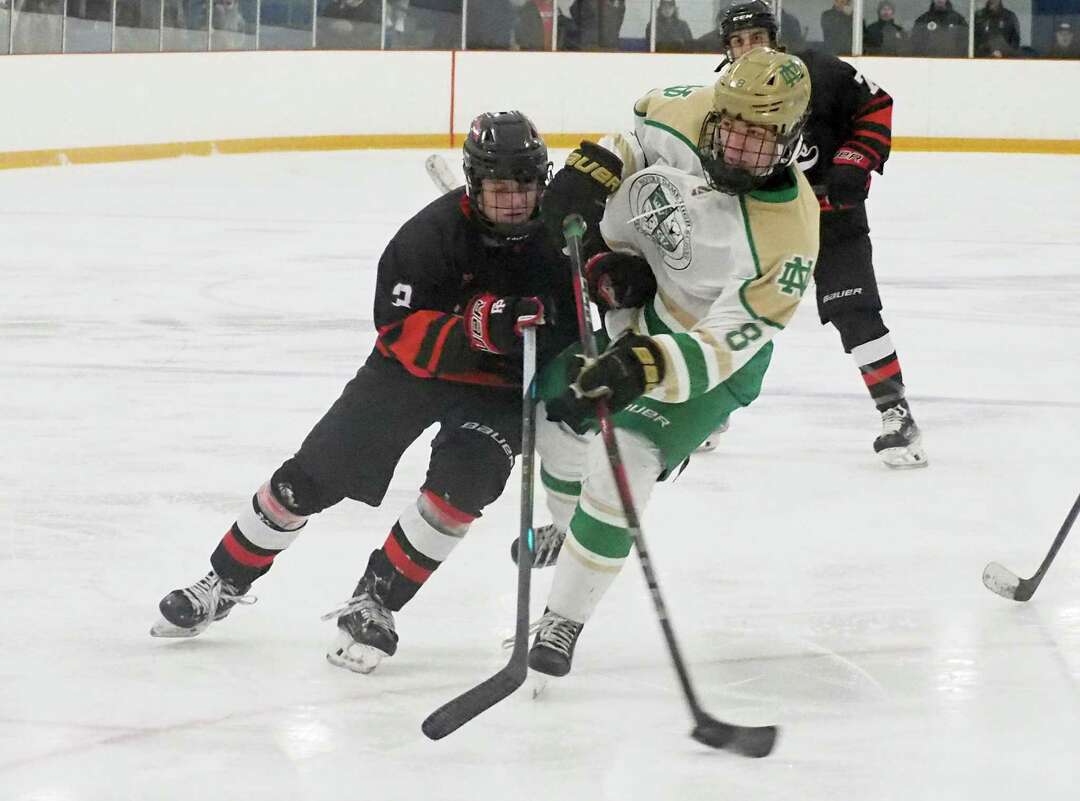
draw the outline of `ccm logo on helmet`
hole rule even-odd
[[[621,185],[621,178],[613,174],[607,169],[601,166],[596,162],[578,153],[572,153],[567,158],[566,165],[588,175],[613,192]]]

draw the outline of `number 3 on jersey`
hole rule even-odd
[[[409,308],[411,303],[412,288],[409,284],[398,283],[393,287],[392,294],[394,298],[392,305],[396,307],[402,307]]]

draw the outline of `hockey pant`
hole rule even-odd
[[[548,603],[549,610],[579,622],[585,622],[629,555],[632,540],[602,439],[593,428],[583,435],[576,434],[564,423],[549,421],[542,405],[538,413],[537,449],[541,459],[541,477],[553,523],[567,530]],[[655,483],[671,474],[735,410],[748,405],[758,396],[771,356],[771,342],[731,378],[704,394],[680,404],[667,404],[643,396],[612,416],[636,511],[642,515]],[[566,362],[574,353],[567,350],[540,375],[540,399],[553,398],[565,387]]]

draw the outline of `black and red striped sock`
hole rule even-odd
[[[462,539],[475,516],[459,510],[429,490],[424,490],[419,500],[406,509],[395,523],[381,549],[397,575],[393,578],[388,597],[381,600],[393,611],[397,611],[410,600]]]
[[[253,496],[250,506],[244,510],[223,537],[211,556],[211,565],[217,574],[238,587],[246,587],[269,570],[276,556],[293,542],[306,523],[306,517],[296,515],[288,511],[273,495],[268,484],[264,484]]]
[[[885,334],[881,337],[853,348],[851,353],[862,374],[864,382],[879,412],[900,403],[904,403],[905,389],[900,363],[889,335]]]

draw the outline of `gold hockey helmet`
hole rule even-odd
[[[808,115],[811,90],[810,75],[805,64],[796,56],[768,48],[756,48],[727,65],[720,74],[714,86],[713,110],[705,119],[699,139],[699,148],[706,173],[716,188],[729,193],[746,192],[760,185],[791,163],[798,151],[802,131]]]

